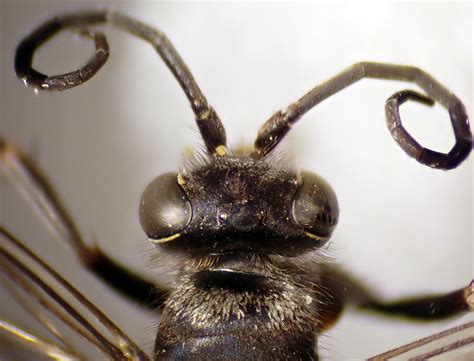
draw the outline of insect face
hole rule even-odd
[[[337,223],[338,215],[338,206],[335,194],[327,182],[315,175],[308,172],[300,173],[279,168],[264,160],[252,158],[248,155],[215,157],[205,164],[197,165],[192,169],[178,174],[169,173],[156,178],[145,190],[140,207],[140,216],[142,227],[152,242],[167,249],[192,254],[219,254],[238,251],[243,251],[290,256],[296,256],[319,247],[328,241]]]
[[[195,134],[183,140],[190,122],[188,110],[164,70],[146,47],[138,48],[133,41],[123,44],[124,52],[111,40],[115,58],[130,66],[123,68],[111,67],[79,90],[59,95],[34,97],[30,89],[23,89],[11,73],[11,56],[20,38],[39,21],[36,9],[28,15],[21,9],[7,19],[10,28],[5,61],[5,82],[2,133],[15,140],[20,140],[23,148],[37,150],[37,158],[46,169],[86,235],[91,235],[107,250],[117,249],[115,256],[138,269],[144,270],[141,254],[143,235],[136,221],[136,204],[147,180],[159,173],[176,169],[177,156],[183,147],[196,140]],[[408,160],[390,140],[383,123],[382,104],[394,84],[367,81],[362,91],[335,97],[333,106],[319,106],[295,132],[290,148],[307,168],[328,176],[344,206],[341,226],[332,246],[349,269],[369,280],[386,295],[396,296],[420,290],[442,292],[465,282],[472,274],[468,249],[470,224],[469,211],[461,211],[472,183],[467,164],[453,172],[435,172]],[[173,37],[200,82],[221,114],[226,114],[226,126],[235,137],[255,127],[255,122],[316,82],[360,59],[351,46],[340,46],[347,43],[362,45],[353,38],[372,39],[373,49],[362,42],[364,57],[424,66],[464,100],[469,99],[468,77],[453,70],[452,61],[461,68],[470,62],[457,48],[464,43],[457,25],[469,23],[462,18],[455,20],[446,8],[438,18],[433,4],[418,10],[394,6],[386,10],[391,20],[366,14],[343,19],[345,27],[333,28],[342,19],[319,6],[299,13],[261,9],[249,17],[242,13],[235,28],[240,30],[228,36],[237,12],[218,11],[228,18],[219,25],[231,25],[222,31],[226,41],[215,44],[216,25],[206,17],[213,11],[203,6],[194,9],[185,26],[194,35],[199,27],[202,38],[195,39],[175,27],[176,22],[166,9],[154,7],[137,16],[163,28]],[[350,312],[340,326],[321,342],[322,352],[332,359],[341,359],[358,355],[363,358],[443,328],[448,325],[402,325],[354,315]],[[25,232],[25,236],[63,272],[102,308],[122,325],[136,338],[144,340],[143,327],[150,324],[150,314],[130,316],[128,305],[120,309],[113,293],[106,299],[102,293],[90,291],[90,279],[81,279],[81,268],[71,271],[72,262],[64,257],[54,238],[35,224],[29,210],[16,211],[14,206],[2,215],[4,224]],[[174,236],[189,228],[194,207],[181,183],[185,179],[190,185],[193,171],[200,167],[190,167],[187,173],[175,173],[163,182],[168,190],[172,216],[165,211],[156,223],[151,209],[150,223],[142,224],[151,238],[156,240]],[[306,231],[324,233],[326,227],[321,227],[313,201],[305,202],[296,191],[289,218]],[[414,125],[424,128],[440,118],[433,129],[444,136],[450,132],[444,109],[438,108],[439,112],[408,113],[406,119],[429,118]],[[45,71],[70,70],[71,59],[57,54],[66,44],[48,50]],[[235,74],[226,67],[202,56],[204,48],[207,54],[229,54],[233,65],[253,70],[236,82]],[[194,255],[197,240],[188,238],[189,250],[179,246],[178,237],[159,246],[183,254]],[[214,213],[212,226],[231,227],[229,211]],[[455,41],[443,42],[444,37],[431,37],[431,29],[440,29]],[[425,50],[439,48],[450,55],[449,61]],[[417,36],[399,37],[401,27],[412,30]],[[219,281],[202,273],[201,286]],[[267,49],[270,37],[285,45]],[[145,93],[154,95],[148,103],[143,99],[143,84],[149,85]],[[286,56],[295,52],[294,43],[303,51],[285,62]],[[54,6],[39,16],[45,18],[59,10]],[[240,57],[249,44],[257,44],[251,53]],[[254,289],[259,280],[248,277],[248,285]],[[442,151],[449,151],[453,141],[450,137]],[[259,33],[262,28],[272,29],[272,35]],[[249,85],[257,88],[258,97],[248,90]],[[357,29],[360,34],[346,33],[344,29]],[[242,34],[242,27],[251,35],[251,41]],[[213,25],[207,33],[202,23]],[[301,193],[307,182],[301,182],[298,189]],[[211,246],[205,252],[221,252]],[[472,104],[466,103],[468,113],[472,113]],[[75,58],[86,60],[85,52]],[[399,21],[401,26],[392,26],[391,21]],[[442,267],[442,277],[434,277]],[[368,344],[366,334],[375,341]],[[324,34],[315,41],[314,34]],[[229,279],[218,284],[232,284]],[[135,67],[130,64],[148,61]],[[136,67],[143,78],[137,78]],[[227,39],[240,39],[241,44]],[[420,47],[419,39],[427,42]]]

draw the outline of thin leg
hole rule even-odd
[[[377,361],[398,360],[403,359],[413,361],[421,361],[429,359],[436,356],[440,356],[446,360],[452,359],[461,360],[472,360],[474,357],[474,352],[471,346],[469,349],[465,346],[474,344],[474,322],[470,322],[459,326],[455,327],[427,337],[399,347],[368,359],[367,361]]]
[[[135,360],[148,361],[149,359],[137,345],[106,316],[69,283],[4,228],[0,228],[0,272],[4,272],[10,279],[14,280],[16,286],[22,288],[38,301],[44,307],[56,316],[69,327],[74,321],[76,326],[70,327],[80,335],[88,334],[86,339],[99,347],[106,355],[115,360]],[[15,254],[26,257],[28,264],[39,267],[42,272],[51,277],[61,290],[68,293],[87,311],[88,315],[98,321],[114,338],[114,342],[109,341],[106,336],[89,322],[75,307],[57,292],[34,271],[7,249],[7,246],[15,248]],[[51,307],[50,301],[54,302],[59,308]],[[82,332],[77,332],[76,327],[81,327]],[[35,290],[40,290],[45,296]],[[34,288],[24,285],[32,285]],[[59,309],[63,310],[57,313]]]
[[[295,102],[291,104],[283,111],[277,111],[260,129],[255,143],[253,156],[257,158],[264,157],[270,153],[302,115],[324,100],[345,88],[364,78],[395,80],[413,82],[426,91],[427,96],[411,91],[398,92],[388,99],[386,107],[387,124],[394,138],[408,155],[416,159],[421,163],[435,168],[446,169],[455,168],[468,156],[472,148],[472,136],[467,115],[463,105],[458,98],[423,70],[409,66],[367,62],[361,62],[353,65],[332,78],[317,86]],[[399,105],[409,99],[415,100],[427,104],[433,104],[431,98],[438,102],[449,111],[456,142],[450,153],[444,154],[424,148],[415,141],[404,128],[401,122],[399,112]]]
[[[360,310],[374,312],[388,316],[400,316],[415,320],[434,321],[450,317],[474,310],[474,281],[467,286],[452,292],[444,294],[416,296],[393,301],[383,301],[371,290],[360,281],[334,266],[324,265],[321,274],[321,281],[324,301],[321,306],[322,330],[331,327],[340,315],[345,306],[351,305]]]
[[[2,287],[8,288],[7,292],[13,296],[17,304],[21,305],[23,310],[37,320],[39,324],[43,325],[56,340],[61,343],[61,347],[68,347],[69,342],[59,330],[51,319],[39,306],[47,307],[48,311],[57,315],[59,311],[52,303],[40,298],[38,291],[32,285],[28,283],[26,278],[23,277],[5,262],[1,262],[0,266],[4,275],[4,276],[0,278],[3,282]],[[21,288],[24,292],[20,292]]]
[[[96,246],[90,246],[86,244],[72,219],[46,178],[30,160],[11,144],[7,143],[0,138],[0,169],[4,170],[8,177],[19,190],[39,211],[44,220],[58,233],[61,238],[69,243],[74,249],[84,267],[93,273],[118,292],[135,301],[143,303],[154,309],[161,310],[169,290],[162,286],[158,286],[145,280],[108,257]]]
[[[81,336],[93,346],[105,353],[117,353],[118,351],[85,317],[62,298],[59,294],[54,291],[50,284],[41,279],[38,274],[34,272],[13,255],[15,252],[9,252],[0,245],[0,272],[4,274],[7,281],[14,290],[12,294],[23,306],[22,299],[19,298],[19,291],[22,291],[29,298],[30,306],[34,305],[40,306],[51,315],[55,316],[56,320],[61,322],[75,332],[75,336]],[[42,319],[37,319],[42,325],[50,331],[54,324],[50,319],[41,314]],[[55,327],[54,332],[55,337],[60,340],[62,344],[66,346],[67,342]],[[30,307],[24,310],[31,314],[32,308]],[[39,314],[35,311],[34,317]]]
[[[419,320],[436,320],[451,317],[465,312],[474,310],[474,281],[467,286],[446,294],[436,295],[418,296],[400,300],[386,302],[375,300],[368,301],[359,305],[359,309],[372,311],[389,315],[406,317]]]
[[[183,90],[189,101],[207,149],[210,154],[222,156],[226,154],[226,137],[224,128],[216,112],[208,103],[187,66],[170,41],[162,32],[136,20],[114,11],[108,10],[99,10],[72,14],[68,14],[56,17],[46,22],[21,41],[17,49],[15,59],[15,68],[18,76],[28,85],[32,85],[37,89],[51,91],[62,91],[79,85],[88,80],[98,72],[107,59],[109,50],[105,36],[100,32],[81,31],[94,40],[96,47],[95,53],[86,65],[75,71],[64,74],[49,76],[41,73],[32,68],[32,61],[36,49],[61,30],[68,28],[79,29],[85,26],[110,23],[144,40],[152,45],[173,74]]]
[[[0,334],[5,334],[16,341],[27,344],[30,348],[34,349],[38,352],[47,355],[51,355],[51,359],[62,360],[86,360],[82,357],[81,357],[75,352],[33,333],[25,328],[15,324],[7,320],[0,319]]]

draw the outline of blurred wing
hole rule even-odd
[[[368,359],[368,361],[395,360],[408,360],[412,361],[427,360],[474,360],[474,322],[470,322],[460,326],[452,328],[430,336],[413,342]]]

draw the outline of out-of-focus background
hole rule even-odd
[[[111,256],[152,277],[162,277],[163,268],[151,272],[144,259],[149,247],[138,223],[137,209],[142,190],[156,175],[179,168],[184,148],[202,146],[187,100],[171,74],[150,46],[113,28],[106,29],[111,51],[110,59],[101,72],[85,85],[63,93],[36,95],[15,78],[13,67],[14,47],[24,35],[53,14],[98,6],[91,2],[37,2],[3,1],[0,6],[0,134],[30,152],[50,177],[86,238],[99,243]],[[415,65],[430,73],[464,101],[469,114],[473,115],[472,3],[317,4],[257,3],[208,4],[124,3],[114,7],[164,30],[191,69],[199,85],[224,122],[231,145],[251,144],[260,125],[276,110],[283,108],[320,82],[358,61],[366,60]],[[386,81],[365,80],[329,99],[303,117],[280,148],[293,158],[297,166],[323,175],[337,191],[341,210],[339,225],[327,252],[348,270],[388,298],[452,290],[466,285],[473,277],[472,158],[450,172],[429,169],[408,158],[392,139],[385,126],[384,101],[394,92],[405,88],[418,89],[415,85]],[[72,251],[47,230],[2,176],[0,180],[0,223],[15,233],[64,275],[146,349],[151,350],[159,317],[117,298],[93,277],[83,273]],[[319,344],[325,360],[362,359],[466,321],[473,316],[426,324],[387,319],[347,311],[336,327],[319,339]],[[454,142],[447,112],[439,106],[429,108],[410,103],[403,106],[402,115],[409,130],[424,146],[447,152]],[[92,44],[65,32],[39,50],[34,64],[45,73],[67,72],[84,63],[94,49]],[[24,316],[11,298],[0,287],[0,315],[24,323]],[[6,343],[0,343],[0,359],[8,359],[14,353]]]

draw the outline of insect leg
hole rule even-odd
[[[441,357],[446,360],[450,359],[465,360],[472,359],[474,355],[472,347],[465,347],[474,344],[474,322],[470,322],[461,325],[404,345],[370,358],[366,361],[381,361],[407,359],[415,361],[420,361],[430,359],[436,357]]]
[[[82,30],[81,33],[93,39],[96,47],[95,53],[86,65],[77,70],[64,74],[48,76],[39,72],[32,67],[33,57],[36,49],[61,30],[69,28],[76,29],[81,29],[86,26],[107,23],[112,24],[123,30],[144,40],[153,46],[174,76],[180,85],[189,101],[208,152],[213,155],[226,156],[226,137],[225,130],[217,114],[207,101],[186,64],[165,34],[155,28],[112,10],[98,10],[79,13],[61,15],[47,21],[22,40],[17,49],[15,57],[15,67],[18,77],[24,81],[26,85],[34,86],[37,90],[56,91],[62,91],[79,85],[88,80],[97,73],[107,60],[109,52],[108,44],[105,37],[102,33]]]
[[[59,309],[46,299],[41,297],[40,293],[27,281],[27,279],[17,272],[5,262],[0,262],[0,266],[1,270],[4,274],[3,281],[3,287],[7,288],[9,293],[13,296],[17,304],[21,305],[22,309],[24,310],[32,316],[42,325],[48,330],[51,335],[63,345],[67,347],[69,342],[56,326],[49,316],[48,317],[44,311],[40,309],[40,305],[47,309],[51,313],[58,315],[60,314]],[[70,350],[70,352],[77,353],[77,351]],[[74,329],[79,333],[81,331]]]
[[[416,296],[393,301],[383,301],[375,299],[360,304],[359,307],[362,310],[367,310],[390,315],[407,317],[411,319],[422,320],[438,320],[454,316],[465,312],[474,310],[474,280],[470,285],[448,293],[436,295],[428,295]]]
[[[83,358],[74,353],[69,350],[27,330],[27,329],[4,319],[0,319],[0,334],[5,334],[16,340],[27,344],[32,348],[36,349],[39,352],[48,355],[53,359],[61,361],[62,360],[82,360]]]
[[[149,359],[137,345],[126,335],[106,316],[69,283],[21,242],[5,229],[0,226],[0,270],[13,280],[15,285],[22,288],[40,304],[68,326],[100,349],[114,360],[137,360],[148,361]],[[115,343],[110,341],[74,306],[60,294],[34,270],[16,255],[24,257],[29,265],[36,267],[57,284],[60,291],[69,293],[88,314],[98,322],[114,337]],[[14,253],[10,252],[10,248],[15,249]]]
[[[423,70],[411,66],[407,66],[369,62],[361,62],[353,65],[330,79],[315,87],[295,102],[289,105],[285,110],[276,112],[259,130],[254,146],[253,156],[257,158],[263,157],[270,153],[302,115],[324,100],[360,80],[366,78],[406,81],[414,83],[424,90],[427,95],[420,94],[410,90],[396,93],[386,101],[386,110],[387,124],[393,137],[406,153],[421,163],[434,168],[445,169],[455,168],[468,156],[472,149],[472,136],[467,115],[463,104],[456,96]],[[430,105],[437,101],[449,111],[456,142],[450,152],[446,154],[437,152],[423,147],[414,140],[402,125],[398,108],[405,100],[413,100]]]
[[[379,296],[362,282],[337,267],[327,265],[323,265],[320,277],[321,288],[325,301],[321,306],[322,330],[329,328],[335,322],[345,306],[351,305],[360,310],[369,311],[389,316],[400,316],[415,320],[438,320],[450,317],[474,310],[474,281],[466,287],[444,294],[415,296],[393,301],[382,301]]]
[[[110,258],[100,250],[98,246],[86,245],[77,227],[51,185],[35,164],[29,159],[16,147],[0,138],[0,167],[6,174],[13,184],[39,212],[47,224],[64,240],[72,246],[84,267],[121,294],[135,301],[143,303],[154,309],[161,309],[169,291],[165,287],[156,285],[142,278]]]

